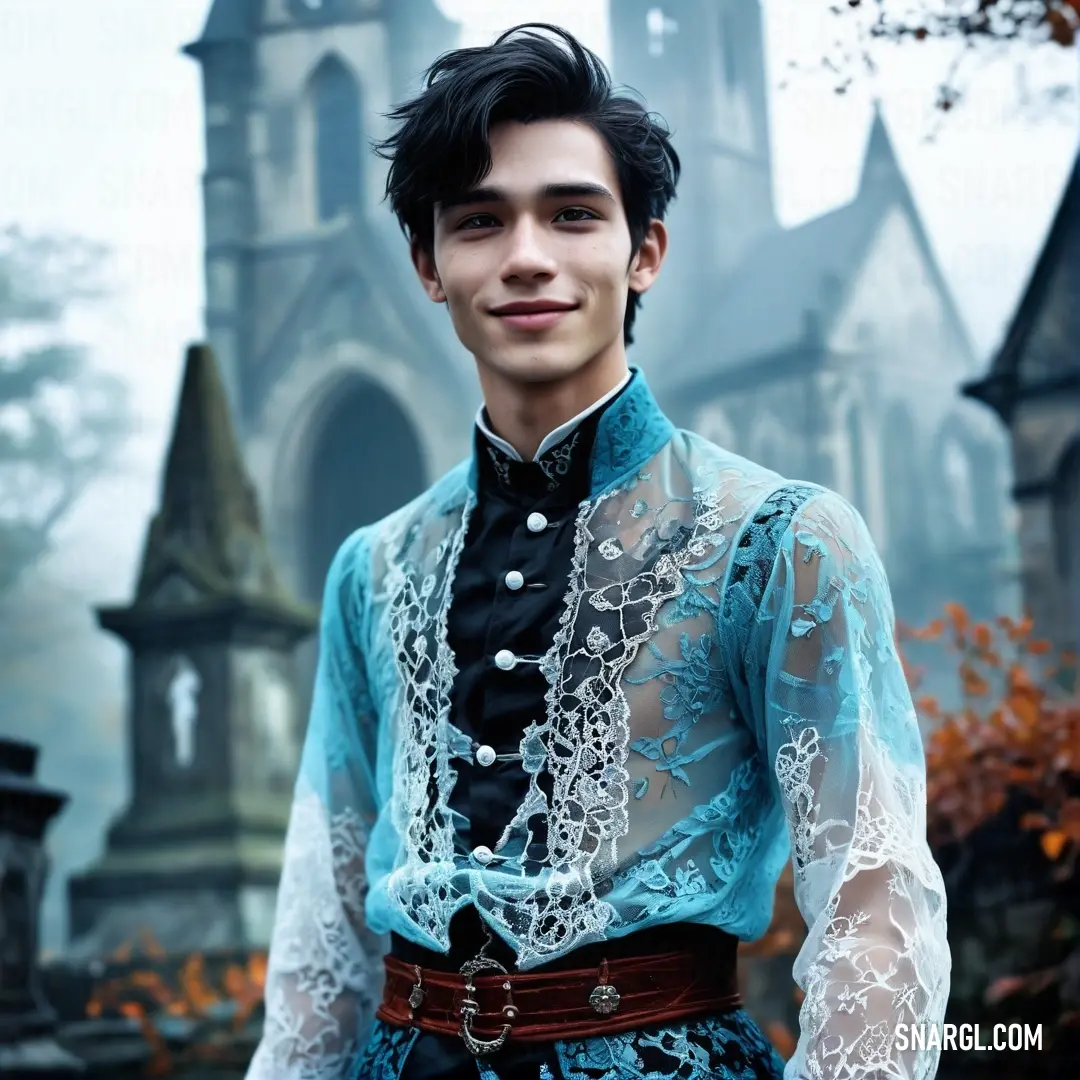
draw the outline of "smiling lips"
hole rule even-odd
[[[537,299],[528,301],[518,301],[492,309],[492,314],[499,318],[507,325],[514,329],[532,331],[543,330],[555,325],[569,312],[575,310],[578,305],[561,301]]]

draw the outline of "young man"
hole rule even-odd
[[[932,1077],[937,1055],[894,1048],[895,1025],[941,1021],[950,981],[943,882],[925,841],[924,749],[893,638],[893,610],[883,570],[860,514],[831,490],[785,479],[671,424],[625,357],[639,298],[657,279],[668,243],[662,220],[680,171],[665,128],[636,101],[614,95],[602,63],[566,33],[537,23],[505,33],[491,47],[453,51],[434,64],[421,95],[394,112],[388,191],[428,297],[446,306],[458,336],[476,359],[483,395],[472,456],[408,506],[346,540],[327,577],[317,686],[289,832],[266,990],[267,1023],[250,1078],[557,1079],[778,1077],[783,1065],[737,999],[734,948],[766,931],[778,874],[791,852],[808,937],[794,968],[802,990],[801,1033],[788,1078]],[[358,1029],[373,989],[363,941],[389,932],[383,992],[372,1031]]]

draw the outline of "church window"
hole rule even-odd
[[[912,458],[912,449],[918,445],[913,421],[907,406],[894,404],[886,416],[882,446],[883,485],[886,517],[885,542],[890,552],[897,552],[915,542],[919,537],[923,513],[919,506],[914,470],[916,465]]]
[[[737,86],[739,73],[738,64],[735,18],[730,10],[723,13],[721,20],[721,35],[722,67],[725,85],[728,90],[732,90]]]
[[[359,526],[380,519],[424,489],[427,484],[422,446],[417,430],[399,400],[378,384],[356,376],[348,376],[327,395],[325,409],[312,423],[303,509],[299,519],[304,524],[303,574],[306,598],[318,601],[331,560],[345,538]],[[355,463],[376,460],[394,461],[395,469],[367,469],[359,480]]]
[[[853,404],[847,411],[845,423],[851,482],[850,498],[853,505],[863,513],[866,513],[866,477],[863,433],[858,408]]]
[[[360,84],[343,62],[331,56],[320,64],[311,79],[311,95],[314,117],[314,143],[317,209],[319,221],[330,220],[341,212],[354,209],[359,203],[361,187],[362,155],[362,117]]]
[[[942,451],[942,467],[952,520],[957,530],[963,535],[971,536],[976,528],[976,517],[974,501],[974,479],[972,473],[972,465],[967,449],[955,438],[951,437],[945,441]]]
[[[661,7],[653,7],[646,13],[646,24],[649,37],[649,56],[658,57],[664,54],[666,37],[675,34],[678,30],[678,23],[667,15]]]

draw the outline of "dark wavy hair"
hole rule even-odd
[[[498,122],[568,119],[588,124],[604,139],[616,168],[634,256],[639,251],[652,219],[662,219],[680,178],[680,162],[666,124],[635,97],[616,94],[607,68],[600,59],[565,30],[547,23],[525,23],[504,32],[489,46],[457,49],[440,56],[425,73],[422,92],[386,115],[399,125],[391,136],[371,147],[378,156],[390,161],[385,194],[406,236],[429,254],[433,253],[435,204],[477,186],[492,168],[489,131]],[[632,344],[632,327],[642,297],[631,289],[624,319],[624,341]]]

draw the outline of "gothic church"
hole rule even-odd
[[[1009,605],[1008,447],[995,420],[957,389],[980,372],[879,114],[873,122],[857,196],[851,203],[794,229],[781,229],[774,212],[763,20],[758,0],[619,0],[611,5],[612,75],[640,92],[674,126],[685,175],[670,219],[672,251],[659,284],[646,299],[631,352],[674,421],[781,472],[833,486],[860,507],[883,553],[902,618],[928,619],[948,597],[991,613]],[[427,301],[414,277],[403,238],[382,198],[386,166],[367,152],[367,141],[387,133],[383,114],[417,87],[417,74],[458,36],[432,0],[215,0],[200,39],[185,49],[203,68],[206,137],[205,201],[207,336],[221,365],[273,548],[295,592],[314,601],[335,546],[355,527],[381,517],[467,454],[478,393],[472,360],[458,345],[445,311]]]

